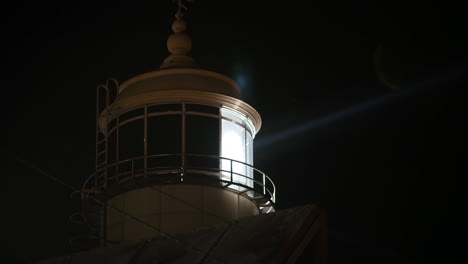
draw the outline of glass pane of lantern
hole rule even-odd
[[[253,165],[253,138],[251,134],[247,131],[245,132],[246,138],[246,163],[250,165]],[[249,179],[247,179],[247,185],[251,187],[253,187],[253,181],[251,180],[250,179],[253,179],[254,175],[254,172],[252,167],[246,167],[246,175]]]
[[[144,119],[138,119],[120,126],[119,129],[119,137],[118,139],[119,143],[118,148],[119,162],[119,173],[129,173],[132,169],[132,158],[133,160],[134,166],[133,166],[136,171],[142,171],[143,169],[144,142]]]
[[[208,155],[216,157],[219,156],[219,138],[220,134],[219,131],[220,127],[218,118],[215,118],[203,116],[191,115],[187,114],[186,117],[185,145],[187,155],[188,153],[187,162],[188,166],[209,169],[214,169],[219,167],[217,158],[207,157],[201,158],[190,154],[201,155]]]
[[[147,130],[147,152],[149,156],[148,161],[148,168],[167,167],[173,167],[180,166],[181,162],[180,161],[181,157],[177,155],[166,155],[169,154],[182,154],[182,119],[180,115],[163,115],[161,116],[156,116],[148,117]]]
[[[246,160],[245,149],[245,135],[244,128],[238,125],[226,120],[222,120],[222,133],[221,154],[222,158],[228,158],[221,161],[221,166],[222,170],[227,171],[223,173],[227,178],[227,180],[230,180],[230,172],[233,171],[233,176],[232,178],[233,182],[238,183],[245,185],[247,180],[243,177],[245,174],[245,165],[243,164]]]
[[[233,170],[233,180],[241,184],[253,187],[254,170],[249,166],[239,162],[244,162],[250,165],[253,165],[253,134],[254,128],[252,122],[243,114],[235,110],[226,107],[221,109],[221,114],[223,118],[227,118],[231,120],[223,119],[222,124],[222,135],[221,156],[238,161],[233,163],[231,167],[231,161],[227,160],[221,162],[221,169],[228,171],[224,173],[226,179],[230,181],[230,171]],[[244,188],[236,187],[234,189],[240,190]],[[236,176],[236,173],[241,174]]]

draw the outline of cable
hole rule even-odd
[[[122,214],[132,219],[137,221],[142,224],[156,231],[162,235],[165,235],[170,236],[157,228],[149,224],[134,216],[129,214],[122,210],[112,205],[93,197],[90,197],[92,200],[103,206],[109,207]],[[35,165],[31,163],[17,157],[16,158],[16,159],[42,175],[47,177],[52,180],[69,189],[72,191],[77,191],[78,189],[71,185],[66,183],[63,181],[49,174]]]
[[[74,186],[70,185],[59,179],[47,173],[35,165],[20,158],[15,156],[15,159],[20,162],[34,170],[40,174],[47,177],[52,180],[64,186],[73,191],[75,191],[77,190]]]
[[[224,262],[212,256],[208,253],[201,250],[197,249],[192,246],[184,245],[184,243],[175,237],[169,234],[164,232],[142,220],[114,206],[102,201],[98,200],[97,198],[91,197],[91,199],[103,206],[112,208],[119,213],[136,221],[156,231],[161,235],[173,240],[177,243],[181,244],[183,247],[187,247],[193,250],[206,255],[224,264]],[[63,181],[51,175],[30,162],[20,158],[16,157],[14,158],[42,175],[67,188],[73,191],[77,191],[78,189],[71,185],[66,183]]]
[[[232,225],[232,223],[229,223],[224,230],[210,248],[209,250],[203,257],[199,263],[199,264],[203,264],[208,258],[212,252],[219,244],[226,234],[231,227]]]

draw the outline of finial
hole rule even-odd
[[[188,28],[186,22],[182,19],[184,15],[183,11],[188,9],[186,4],[194,1],[192,0],[173,0],[173,3],[177,1],[178,9],[175,15],[176,20],[172,23],[172,29],[174,33],[170,35],[167,41],[167,47],[171,55],[167,57],[161,66],[163,68],[178,66],[188,66],[193,67],[193,60],[188,54],[190,53],[192,46],[192,42],[191,37],[184,31]]]

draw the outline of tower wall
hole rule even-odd
[[[121,193],[108,201],[113,206],[107,208],[106,217],[106,238],[110,241],[117,241],[142,239],[160,235],[156,230],[146,225],[147,224],[168,234],[184,233],[201,227],[243,218],[249,216],[257,215],[259,212],[255,204],[247,198],[230,190],[211,186],[178,184],[177,185],[152,186]],[[129,218],[112,208],[117,208],[135,217],[139,218],[142,222]]]

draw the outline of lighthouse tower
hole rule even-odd
[[[173,32],[166,41],[170,54],[157,70],[136,76],[118,85],[111,80],[97,89],[96,171],[84,182],[81,192],[83,208],[81,214],[103,244],[154,237],[163,234],[178,234],[217,224],[265,213],[274,212],[275,186],[269,177],[253,166],[253,141],[261,126],[261,118],[257,111],[242,100],[238,84],[227,76],[199,68],[190,55],[192,44],[190,36],[186,32],[187,25],[183,18],[183,5],[179,2],[179,10],[172,25]]]

